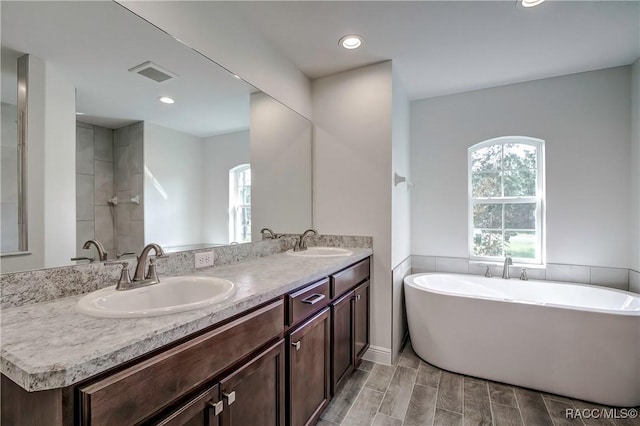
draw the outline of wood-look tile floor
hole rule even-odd
[[[607,408],[585,402],[458,374],[442,370],[423,361],[415,354],[408,342],[394,367],[365,361],[354,371],[334,397],[317,424],[321,426],[343,425],[348,426],[370,425],[379,426],[416,426],[421,425],[434,426],[481,425],[504,426],[508,425],[541,426],[563,426],[567,425],[590,426],[640,426],[640,419],[566,419],[565,414],[567,409],[592,409]]]

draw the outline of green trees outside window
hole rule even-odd
[[[503,137],[486,141],[469,148],[469,237],[470,259],[499,260],[508,255],[522,262],[531,263],[542,263],[542,257],[544,192],[543,141],[526,137]]]

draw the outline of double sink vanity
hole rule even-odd
[[[358,365],[369,344],[369,286],[371,249],[312,247],[302,252],[285,252],[205,269],[181,277],[160,277],[160,283],[120,292],[110,287],[85,295],[62,298],[43,303],[7,308],[2,311],[2,423],[9,425],[127,425],[144,424],[167,425],[313,425],[344,378]]]

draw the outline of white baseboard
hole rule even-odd
[[[365,354],[364,353],[363,359],[369,361],[383,364],[388,365],[392,365],[391,349],[389,348],[380,347],[371,345]]]

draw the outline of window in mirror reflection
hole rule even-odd
[[[229,237],[231,242],[243,243],[251,241],[251,169],[249,164],[241,164],[229,170],[229,180],[230,184],[229,199]]]

